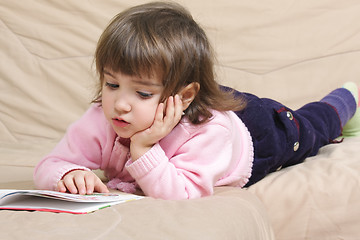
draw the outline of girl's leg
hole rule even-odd
[[[267,99],[261,99],[251,94],[235,92],[235,96],[241,96],[247,98],[247,107],[243,110],[236,113],[242,120],[248,128],[252,136],[254,147],[254,158],[252,176],[246,186],[249,186],[265,177],[269,173],[275,171],[279,168],[285,167],[300,163],[304,161],[306,157],[315,155],[321,147],[332,142],[335,139],[340,136],[343,125],[353,116],[356,109],[356,103],[351,93],[345,89],[337,89],[318,102],[311,103],[304,106],[297,111],[293,111],[285,106],[273,100]]]
[[[355,99],[355,97],[349,89],[345,88],[340,88],[333,91],[324,97],[320,102],[324,102],[328,104],[333,107],[338,114],[341,122],[341,127],[343,128],[348,121],[354,116],[357,106],[357,96]],[[352,83],[350,87],[353,87]],[[355,87],[357,88],[356,84]]]

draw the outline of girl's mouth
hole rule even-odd
[[[125,127],[129,125],[129,123],[121,119],[112,119],[113,124],[116,126],[121,128]]]

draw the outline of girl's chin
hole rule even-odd
[[[118,130],[120,129],[114,128],[113,129],[118,136],[122,138],[131,138],[131,135],[132,137],[134,133],[133,132],[125,131],[123,130],[125,129]]]
[[[133,129],[130,129],[125,127],[125,128],[112,125],[113,129],[119,137],[124,138],[130,138],[135,134],[139,132],[143,131],[149,128],[150,126],[142,130],[137,131]]]
[[[132,137],[134,135],[132,134],[127,134],[119,132],[116,132],[119,137],[122,138],[127,139]]]

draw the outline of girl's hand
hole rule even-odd
[[[133,160],[134,161],[141,157],[144,154],[154,145],[159,141],[170,133],[176,125],[180,122],[182,115],[183,108],[181,99],[180,99],[179,95],[175,95],[175,97],[170,96],[166,102],[166,106],[165,117],[164,114],[164,103],[160,103],[156,111],[154,122],[150,128],[146,129],[135,134],[131,138],[130,152]]]
[[[86,194],[90,194],[94,193],[94,191],[102,193],[108,193],[109,191],[105,184],[101,180],[96,174],[90,171],[82,170],[74,170],[67,173],[63,178],[63,179],[58,182],[57,187],[57,191],[62,192],[66,192],[68,191],[73,194],[77,194],[78,193],[83,195]]]

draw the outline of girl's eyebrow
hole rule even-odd
[[[162,87],[163,85],[159,83],[156,83],[148,81],[137,80],[133,80],[134,83],[139,84],[146,86],[149,86]]]
[[[149,81],[138,79],[133,79],[132,81],[137,84],[143,85],[146,86],[150,86],[161,87],[164,86],[160,83],[157,83]],[[104,74],[111,76],[113,78],[115,78],[115,76],[109,71],[105,69],[103,70]]]
[[[103,73],[109,75],[114,78],[115,78],[114,75],[113,75],[108,71],[105,69],[104,68]]]

